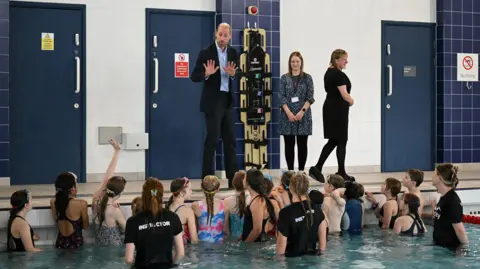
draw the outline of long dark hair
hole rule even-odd
[[[359,198],[359,187],[356,182],[347,182],[345,185],[345,187],[344,196],[346,200],[354,200]]]
[[[290,204],[292,201],[292,194],[289,189],[290,181],[293,176],[295,173],[292,171],[287,171],[283,173],[281,177],[281,184],[285,191],[287,191],[287,193],[289,198]]]
[[[99,219],[99,223],[102,224],[105,219],[105,212],[109,198],[112,198],[119,195],[123,192],[126,185],[126,181],[124,177],[118,176],[114,176],[108,180],[105,193],[100,203],[98,215]]]
[[[16,249],[15,243],[12,239],[11,229],[13,221],[18,213],[24,209],[26,204],[30,202],[30,195],[27,189],[17,191],[12,194],[10,199],[10,203],[12,207],[10,211],[10,215],[8,220],[7,231],[7,250]]]
[[[241,218],[247,214],[246,197],[245,191],[245,187],[243,184],[243,180],[245,176],[246,172],[242,170],[243,171],[238,171],[234,176],[232,181],[232,185],[233,185],[236,191],[240,191],[240,193],[237,197],[237,205],[239,217]]]
[[[172,204],[173,204],[174,200],[187,186],[189,182],[188,178],[180,178],[172,181],[170,185],[170,191],[172,194],[166,204],[166,209],[169,209]]]
[[[414,215],[414,223],[416,223],[418,231],[418,233],[424,233],[424,229],[423,222],[420,217],[419,214],[418,210],[420,206],[420,201],[419,197],[414,194],[410,193],[406,193],[404,197],[404,202],[408,207],[409,214],[410,214]]]
[[[55,200],[55,207],[57,214],[57,219],[61,220],[65,218],[66,214],[66,210],[68,206],[70,199],[70,195],[76,187],[76,180],[75,175],[69,172],[64,172],[57,177],[55,184],[56,191]]]
[[[269,220],[273,225],[276,221],[274,207],[272,203],[268,197],[266,193],[266,188],[265,190],[266,185],[264,181],[265,181],[265,178],[263,174],[260,170],[255,169],[251,169],[247,171],[246,176],[246,180],[248,185],[253,191],[257,192],[260,197],[264,200],[269,214]]]
[[[416,220],[419,220],[420,218],[418,210],[420,206],[420,199],[414,194],[410,193],[406,193],[405,196],[404,201],[405,205],[407,205],[409,213],[409,214],[413,214]]]

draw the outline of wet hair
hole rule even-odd
[[[387,178],[385,181],[385,183],[386,189],[390,190],[391,195],[394,197],[395,197],[400,193],[402,184],[401,183],[398,179],[394,178]]]
[[[359,199],[364,196],[365,192],[364,187],[362,184],[358,183],[356,183],[358,187],[357,189],[358,193],[358,197],[357,199],[363,203],[364,202],[363,199]]]
[[[120,195],[124,190],[126,185],[126,181],[124,177],[118,176],[112,176],[108,181],[106,187],[105,194],[102,199],[99,206],[98,219],[99,217],[99,223],[102,224],[105,219],[105,211],[108,203],[108,199]]]
[[[293,57],[297,57],[299,58],[301,63],[300,68],[300,73],[299,75],[300,77],[304,75],[303,69],[304,67],[304,60],[300,52],[299,51],[295,51],[290,54],[288,62],[288,71],[289,75],[290,75],[294,74],[292,72],[291,61]]]
[[[458,170],[459,170],[458,166],[448,163],[444,164],[440,164],[436,166],[436,169],[437,173],[440,177],[444,184],[453,188],[457,188],[455,187],[457,186],[459,181],[458,176]]]
[[[274,207],[267,195],[266,189],[265,178],[263,174],[260,170],[254,168],[249,170],[248,170],[246,174],[246,179],[247,183],[252,190],[258,193],[258,194],[264,201],[266,205],[267,210],[269,214],[269,220],[273,225],[276,221]]]
[[[178,178],[173,180],[170,185],[170,191],[172,194],[166,204],[166,207],[168,210],[173,203],[175,198],[186,188],[189,183],[189,179],[185,177],[183,178]]]
[[[132,217],[141,211],[142,211],[142,206],[141,201],[142,203],[142,197],[137,197],[132,200],[131,205]]]
[[[326,180],[328,184],[332,185],[335,189],[343,188],[345,184],[344,183],[345,181],[343,177],[339,175],[335,174],[331,174],[327,176],[327,180]]]
[[[324,194],[321,192],[317,190],[311,190],[308,195],[311,202],[312,202],[316,205],[322,206],[324,199]]]
[[[267,195],[269,195],[274,187],[274,185],[271,179],[267,177],[265,177],[265,187]]]
[[[143,186],[142,197],[142,211],[146,211],[151,213],[155,218],[159,213],[164,211],[163,204],[163,196],[164,190],[163,185],[157,178],[149,177],[145,182]]]
[[[337,60],[341,58],[343,56],[347,54],[347,52],[345,50],[341,49],[336,49],[331,53],[330,64],[333,67],[337,68],[336,61]]]
[[[220,183],[217,177],[212,175],[208,175],[202,180],[201,187],[204,192],[206,200],[207,206],[207,211],[208,215],[207,217],[207,221],[210,225],[213,217],[214,209],[214,197],[216,193],[219,189],[220,187]]]
[[[17,191],[12,194],[10,199],[10,203],[12,207],[10,211],[10,215],[8,220],[7,229],[7,248],[10,249],[16,249],[16,247],[13,239],[11,233],[11,229],[13,221],[18,213],[25,208],[25,205],[30,202],[30,193],[25,189],[26,190],[21,190]]]
[[[418,169],[408,169],[406,172],[409,176],[410,179],[416,183],[416,187],[419,187],[423,181],[424,179],[424,172]]]
[[[308,212],[310,218],[306,218],[307,222],[307,229],[311,229],[310,228],[313,224],[313,216],[311,204],[309,198],[309,177],[304,173],[297,173],[292,176],[292,178],[290,181],[290,188],[294,195],[295,194],[296,194],[299,200],[306,217]],[[307,201],[308,211],[305,209],[304,204],[301,200],[301,196],[305,196]]]
[[[420,201],[419,197],[414,194],[410,193],[406,193],[404,196],[404,204],[407,205],[409,213],[414,215],[416,220],[420,220],[420,218],[418,210],[420,206]]]
[[[345,189],[344,196],[346,200],[354,200],[359,198],[359,185],[354,182],[347,182],[345,185]]]
[[[245,187],[243,184],[243,180],[245,176],[246,172],[242,170],[241,170],[237,172],[236,172],[233,178],[232,183],[232,184],[237,192],[238,190],[240,193],[237,197],[237,206],[239,217],[242,218],[247,212],[246,200]]]
[[[60,220],[65,219],[66,214],[66,210],[70,201],[70,195],[76,187],[76,180],[75,175],[69,172],[64,172],[57,176],[55,183],[56,192],[55,199],[55,207],[57,214],[57,219]]]
[[[295,173],[292,171],[287,171],[283,173],[281,177],[281,184],[285,191],[287,191],[287,192],[290,202],[292,201],[292,195],[290,191],[289,190],[290,181],[292,177]]]

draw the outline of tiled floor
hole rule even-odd
[[[49,199],[55,195],[53,185],[30,185],[22,186],[18,185],[16,186],[4,186],[0,187],[0,209],[10,208],[9,200],[11,195],[14,191],[27,188],[32,193],[35,207],[45,207],[49,206]],[[356,181],[363,184],[366,191],[375,192],[379,192],[382,183],[388,177],[394,177],[401,180],[404,173],[371,173],[369,174],[354,174]],[[143,181],[128,181],[124,194],[119,200],[120,203],[130,203],[136,197],[141,195]],[[460,182],[458,188],[480,188],[480,171],[478,172],[464,172],[459,174]],[[91,200],[91,194],[98,188],[100,183],[86,183],[78,185],[78,197],[87,200],[90,204]],[[419,189],[425,191],[431,191],[435,190],[431,182],[432,172],[426,172],[424,182]],[[192,186],[194,193],[190,199],[195,200],[203,197],[200,187],[200,180],[192,180]],[[221,180],[221,190],[218,194],[218,198],[222,198],[231,195],[233,191],[227,190],[228,184],[226,180]],[[163,182],[165,190],[164,199],[168,199],[170,195],[169,188],[171,181],[167,180]],[[311,182],[313,188],[322,188],[324,185],[316,181]],[[274,184],[278,185],[279,179],[274,177]]]

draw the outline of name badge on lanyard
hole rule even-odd
[[[294,92],[296,93],[298,88],[300,79],[297,79],[294,83]],[[299,102],[299,98],[297,95],[296,97],[292,97],[291,100],[292,104],[293,103]]]

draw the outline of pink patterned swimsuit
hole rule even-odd
[[[201,201],[197,202],[202,212],[201,216],[198,219],[198,235],[199,241],[209,242],[214,243],[222,243],[224,240],[224,234],[223,230],[225,217],[224,204],[223,200],[220,200],[219,212],[212,216],[209,224],[208,219],[208,213],[207,206]]]

